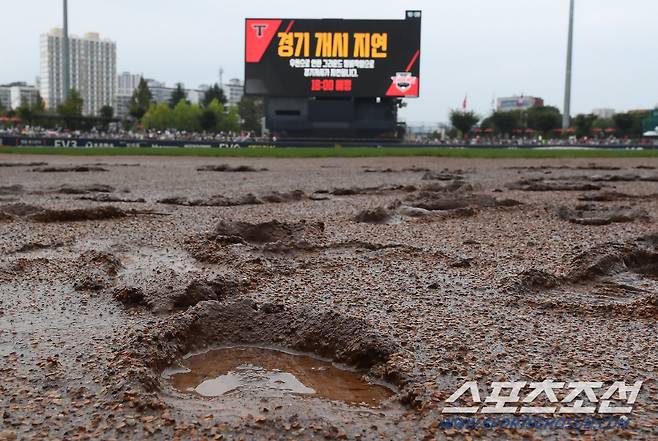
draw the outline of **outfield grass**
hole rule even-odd
[[[528,149],[457,148],[395,147],[377,148],[371,147],[331,148],[264,148],[242,149],[178,148],[89,148],[35,147],[0,147],[0,153],[41,154],[79,156],[183,156],[208,157],[259,157],[292,158],[349,157],[423,157],[496,158],[607,158],[630,157],[658,157],[658,150],[631,150],[585,149],[546,150]]]

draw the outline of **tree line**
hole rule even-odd
[[[199,104],[193,104],[188,101],[186,92],[182,83],[178,83],[167,102],[156,103],[146,81],[142,78],[129,103],[129,114],[145,128],[159,130],[175,129],[181,131],[196,132],[200,131],[211,132],[228,132],[249,131],[261,135],[261,119],[263,115],[262,100],[244,96],[237,106],[228,106],[226,97],[221,87],[216,83],[205,92],[203,98]]]
[[[128,109],[130,117],[122,122],[124,128],[142,127],[147,129],[162,130],[172,129],[191,132],[230,132],[249,131],[260,135],[262,131],[261,122],[263,114],[263,100],[244,96],[237,106],[227,106],[227,99],[221,87],[216,83],[207,90],[199,104],[190,103],[182,83],[177,84],[168,101],[156,103],[146,81],[142,78],[130,99]],[[23,123],[51,128],[60,127],[71,129],[89,129],[93,127],[107,129],[110,123],[119,122],[114,116],[114,108],[106,105],[100,109],[97,117],[83,117],[83,100],[78,90],[72,89],[66,100],[53,110],[46,110],[42,97],[38,93],[35,105],[24,101],[16,110],[3,109],[0,103],[0,115],[19,118]]]
[[[538,106],[526,110],[496,111],[484,118],[474,112],[454,110],[450,111],[450,120],[452,128],[450,135],[454,137],[469,137],[480,133],[491,134],[499,136],[512,136],[522,134],[549,137],[561,134],[562,114],[556,107],[548,106]],[[579,137],[596,136],[600,134],[613,134],[620,137],[639,138],[643,133],[643,123],[650,115],[650,111],[633,111],[615,114],[612,118],[601,118],[593,114],[577,114],[571,121],[571,128],[566,135]]]

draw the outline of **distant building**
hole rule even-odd
[[[237,105],[241,101],[244,94],[244,86],[243,82],[235,78],[230,80],[227,84],[223,84],[222,88],[227,99],[228,105]]]
[[[542,98],[527,96],[513,96],[511,97],[497,98],[497,111],[502,111],[527,110],[534,107],[544,107],[544,101]]]
[[[172,95],[174,88],[166,87],[165,83],[157,81],[153,79],[146,79],[147,84],[152,95],[153,101],[157,103],[168,102]]]
[[[147,84],[152,94],[154,102],[158,103],[167,102],[170,100],[175,88],[166,86],[165,83],[157,81],[153,79],[147,79]],[[201,87],[198,89],[185,89],[186,95],[186,99],[192,104],[199,104],[202,102],[205,92]]]
[[[18,82],[0,86],[0,104],[3,108],[13,110],[17,109],[25,103],[30,107],[35,106],[37,102],[38,90],[35,86],[30,86],[23,82]]]
[[[134,92],[137,88],[142,77],[142,74],[133,74],[129,72],[123,72],[117,76],[117,92],[114,105],[115,115],[117,118],[124,119],[129,115],[129,104]]]
[[[113,106],[116,93],[116,43],[110,40],[100,38],[99,33],[86,33],[83,37],[69,36],[70,54],[70,87],[78,91],[83,99],[83,115],[96,115],[103,106]],[[63,78],[63,29],[57,28],[41,35],[41,61],[40,90],[47,107],[54,110],[64,101]]]
[[[25,103],[31,108],[36,106],[39,93],[38,89],[34,86],[26,86],[15,86],[11,87],[11,108],[16,109],[21,106]]]
[[[4,86],[0,86],[0,106],[4,109],[11,109],[11,89],[8,87]]]
[[[596,109],[593,109],[591,113],[599,118],[604,119],[609,119],[613,117],[616,113],[615,109],[609,108],[600,108]]]
[[[123,72],[117,76],[117,95],[121,95],[124,96],[128,95],[132,96],[134,92],[138,87],[141,79],[142,79],[142,74],[133,74],[129,72]]]

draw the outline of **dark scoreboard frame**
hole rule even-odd
[[[371,97],[414,98],[420,95],[420,79],[421,11],[407,11],[404,20],[289,19],[263,19],[249,18],[245,20],[245,94],[249,96],[272,97],[287,97],[366,98]],[[347,56],[335,55],[316,57],[317,42],[315,32],[326,33],[346,33],[348,45]],[[386,34],[386,58],[378,58],[361,54],[357,58],[355,49],[357,34],[368,34],[367,43],[373,43],[372,36]],[[309,53],[289,56],[279,56],[280,33],[309,35]],[[291,59],[295,59],[300,67],[291,67]],[[295,39],[293,48],[297,48],[298,39]],[[328,77],[324,69],[328,69],[331,73]]]

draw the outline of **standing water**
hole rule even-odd
[[[357,372],[337,367],[334,364],[304,355],[298,355],[276,350],[251,347],[235,347],[214,350],[184,359],[184,373],[180,370],[164,372],[170,379],[173,387],[180,392],[194,393],[204,397],[215,397],[231,394],[251,394],[262,397],[274,397],[290,394],[317,397],[345,402],[349,404],[365,404],[371,406],[376,406],[394,395],[394,391],[384,386],[367,382]]]

